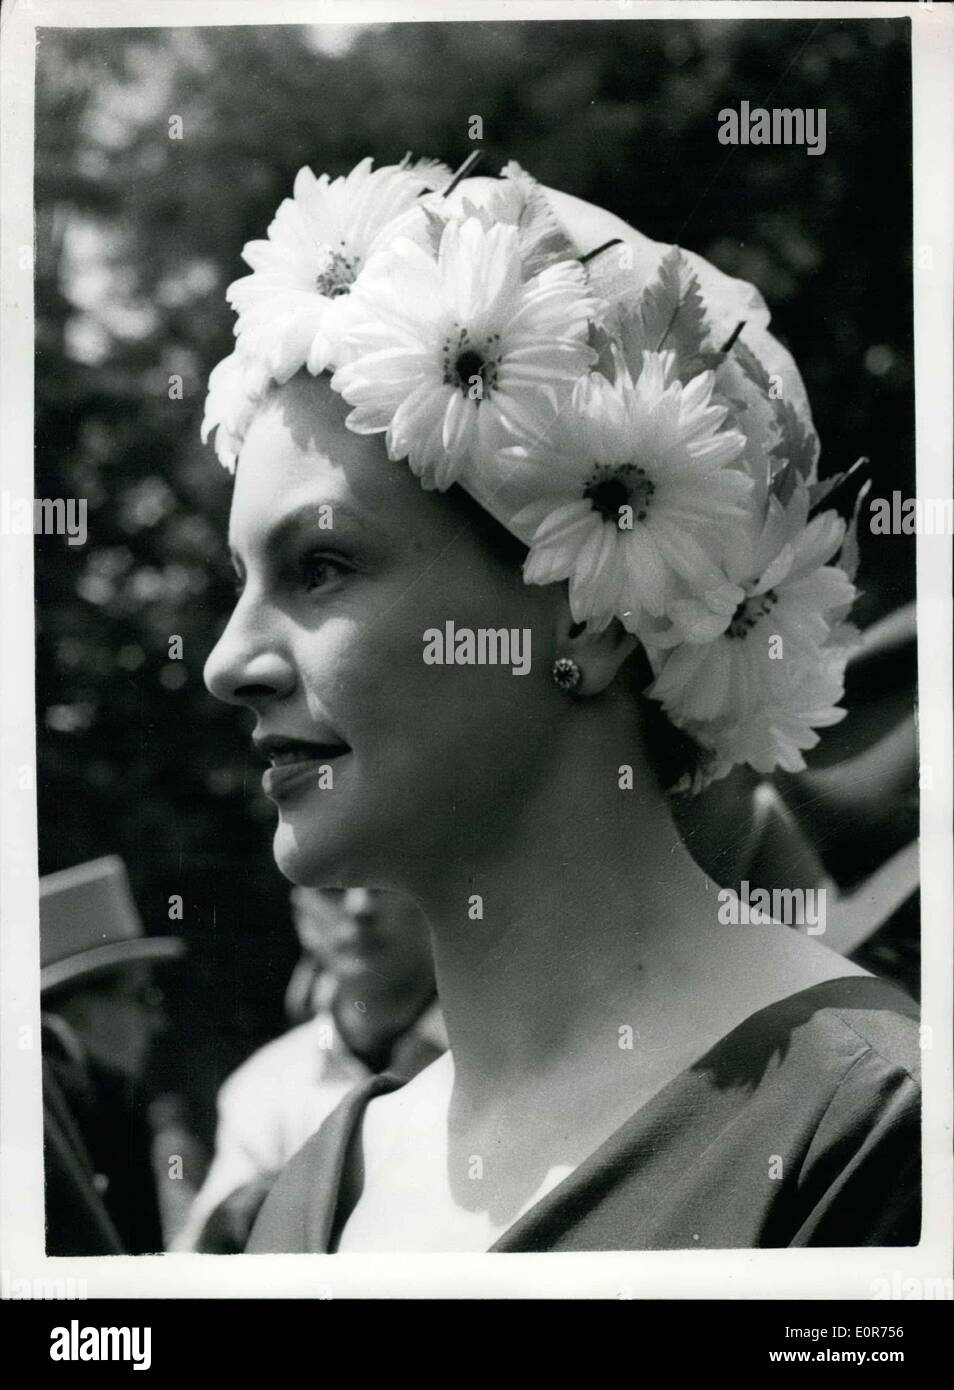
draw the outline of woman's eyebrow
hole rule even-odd
[[[261,542],[261,550],[267,557],[282,553],[298,533],[307,529],[322,533],[331,543],[341,520],[359,528],[362,537],[378,538],[381,534],[378,528],[365,516],[359,514],[344,502],[308,502],[284,514],[265,534]],[[234,564],[239,566],[242,562],[234,547],[230,546],[229,552]]]

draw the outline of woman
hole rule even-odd
[[[433,1251],[678,1248],[918,1243],[917,1029],[906,997],[786,925],[727,925],[717,887],[693,860],[675,823],[691,820],[694,792],[733,769],[797,771],[822,726],[836,722],[849,636],[853,539],[832,511],[815,514],[817,445],[795,365],[765,330],[768,315],[755,292],[690,256],[652,244],[605,212],[542,188],[512,164],[499,180],[454,180],[433,164],[372,170],[367,160],[343,180],[301,173],[263,241],[245,247],[253,272],[229,290],[239,314],[236,351],[213,373],[204,429],[236,476],[229,531],[241,596],[205,671],[211,692],[256,714],[255,745],[272,763],[263,784],[278,808],[275,859],[293,883],[333,886],[361,882],[412,894],[428,916],[451,1051],[405,1085],[378,1077],[349,1096],[283,1172],[257,1221],[248,1250]]]

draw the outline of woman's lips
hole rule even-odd
[[[349,746],[342,744],[331,744],[325,745],[298,743],[282,740],[265,741],[260,746],[260,750],[268,756],[272,765],[263,773],[262,784],[265,794],[275,801],[280,800],[305,787],[336,759],[350,752]]]

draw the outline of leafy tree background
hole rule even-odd
[[[83,549],[39,537],[36,568],[40,850],[42,873],[112,851],[124,857],[148,931],[183,930],[191,951],[171,996],[175,1027],[157,1063],[157,1082],[189,1094],[200,1130],[209,1136],[216,1085],[253,1047],[282,1028],[281,997],[295,954],[285,885],[270,859],[271,817],[242,719],[205,693],[201,668],[232,604],[231,581],[222,559],[230,482],[198,437],[207,371],[230,349],[232,317],[222,292],[245,268],[240,247],[263,232],[301,165],[340,174],[369,152],[382,164],[414,151],[457,165],[470,151],[468,119],[482,117],[486,173],[514,157],[539,179],[608,207],[656,239],[683,244],[760,286],[805,377],[823,446],[823,474],[870,454],[875,495],[913,494],[912,247],[909,21],[622,21],[616,22],[430,23],[341,28],[41,29],[37,53],[36,172],[36,495],[88,498],[90,539]],[[719,109],[750,104],[827,110],[827,152],[814,158],[798,147],[723,147],[717,139]],[[863,625],[914,596],[913,539],[862,535]],[[169,895],[183,895],[184,922],[169,923]],[[182,636],[184,659],[169,660],[171,635]]]

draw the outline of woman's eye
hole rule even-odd
[[[334,560],[327,556],[319,553],[307,556],[302,563],[302,576],[304,588],[309,592],[325,587],[339,577],[342,572],[342,566]]]

